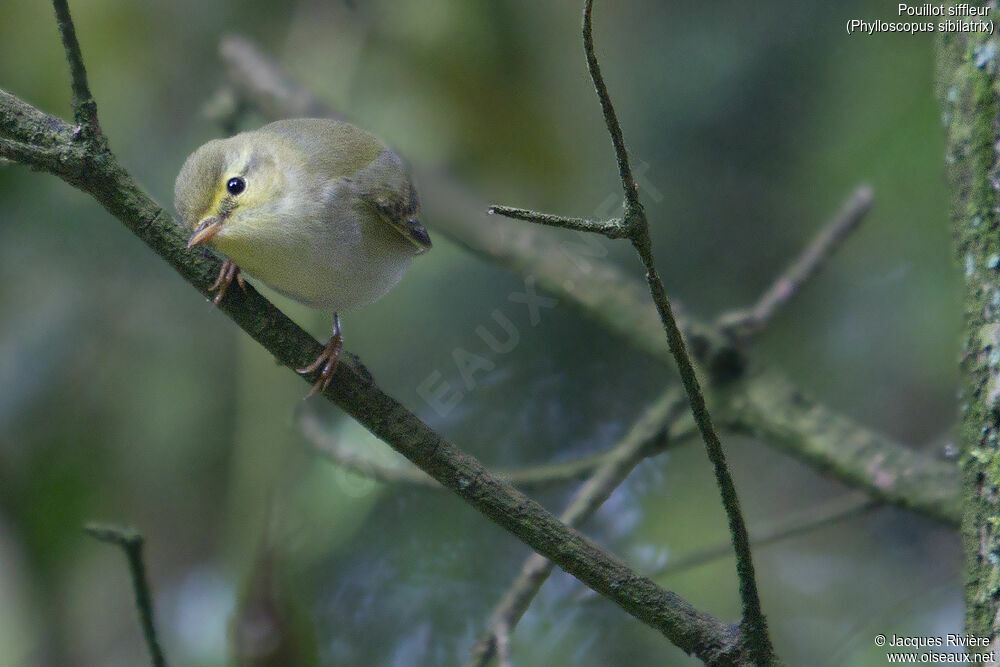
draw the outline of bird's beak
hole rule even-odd
[[[219,216],[214,216],[201,221],[190,238],[187,244],[187,249],[206,243],[216,236],[223,226],[225,219]]]

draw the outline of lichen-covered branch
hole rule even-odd
[[[1000,167],[997,148],[1000,137],[1000,69],[997,37],[979,33],[942,34],[938,56],[939,95],[948,136],[946,163],[952,198],[953,235],[957,257],[964,270],[965,299],[964,340],[960,368],[962,386],[959,465],[961,469],[963,506],[961,528],[965,561],[966,601],[966,632],[978,636],[1000,636],[1000,441],[1000,234],[996,233],[1000,223]]]
[[[70,71],[72,96],[71,100],[75,120],[82,130],[92,136],[100,135],[96,103],[90,91],[81,50],[66,0],[52,0],[57,24],[66,55]]]
[[[742,647],[739,629],[697,609],[675,594],[664,590],[576,531],[564,525],[541,506],[489,472],[480,462],[448,442],[379,388],[356,358],[348,354],[339,366],[331,386],[324,394],[360,423],[469,504],[590,587],[614,601],[633,616],[664,634],[677,646],[711,664],[730,664],[741,660]],[[41,112],[4,91],[0,91],[0,138],[55,150],[57,162],[29,161],[28,165],[51,172],[94,198],[206,297],[222,262],[208,251],[188,251],[184,229],[140,188],[122,166],[103,139]],[[321,345],[250,286],[245,293],[237,290],[219,308],[289,369],[305,366],[321,352]]]
[[[782,375],[775,372],[761,372],[722,393],[723,421],[733,429],[752,435],[791,455],[818,470],[850,486],[863,489],[873,498],[951,524],[957,524],[961,514],[960,499],[957,492],[959,473],[953,463],[924,454],[856,426],[853,422],[825,408],[805,395]]]

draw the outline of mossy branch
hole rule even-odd
[[[1000,636],[1000,535],[997,503],[1000,496],[1000,233],[1000,143],[1000,65],[997,54],[1000,41],[996,36],[980,33],[957,33],[941,35],[938,55],[939,97],[947,132],[946,167],[952,198],[952,222],[956,256],[964,271],[964,292],[963,345],[960,364],[961,392],[959,465],[961,470],[962,500],[961,530],[964,554],[966,591],[965,631],[976,636]]]
[[[954,526],[958,525],[961,515],[961,504],[958,492],[959,472],[954,463],[906,447],[883,436],[857,427],[854,422],[827,409],[804,393],[779,372],[761,371],[750,380],[721,393],[723,423],[735,431],[751,435],[792,456],[820,472],[849,486],[865,490],[872,498]]]
[[[82,132],[87,134],[92,139],[100,136],[101,132],[98,120],[96,103],[91,93],[87,77],[82,54],[66,0],[52,0],[57,23],[70,71],[72,96],[71,101],[75,120]]]

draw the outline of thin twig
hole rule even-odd
[[[596,220],[561,216],[501,205],[491,205],[487,212],[491,215],[495,214],[514,219],[572,230],[597,233],[613,239],[626,237],[626,230],[619,219],[605,220]]]
[[[786,518],[776,524],[762,530],[759,536],[750,540],[753,548],[758,549],[794,537],[809,533],[842,521],[858,517],[885,505],[884,503],[862,494],[851,494]],[[731,545],[725,541],[716,545],[699,550],[669,562],[659,569],[652,572],[650,576],[659,578],[697,567],[727,556],[731,553]]]
[[[347,443],[339,441],[333,437],[318,417],[309,413],[304,413],[299,420],[300,431],[316,451],[336,465],[355,474],[389,484],[400,484],[432,489],[445,490],[438,482],[405,459],[401,459],[398,464],[382,462],[358,452]],[[616,457],[617,446],[611,450],[562,462],[534,465],[511,469],[499,468],[492,469],[495,475],[510,484],[522,488],[552,485],[582,479]]]
[[[740,342],[745,342],[764,330],[782,308],[801,291],[802,287],[821,270],[825,263],[862,222],[874,203],[874,193],[872,187],[866,184],[857,187],[840,209],[820,230],[790,266],[777,277],[754,306],[747,309],[723,314],[716,324],[721,331]]]
[[[266,115],[276,115],[275,103],[280,100],[282,117],[319,117],[342,118],[340,114],[314,96],[309,90],[290,78],[246,39],[239,36],[227,36],[221,40],[219,49],[222,60],[226,67],[229,78],[246,100]]]
[[[501,622],[495,627],[495,636],[496,652],[498,667],[512,667],[512,663],[510,651],[510,644],[511,628],[507,623]]]
[[[756,664],[770,664],[776,660],[758,594],[749,538],[736,491],[720,439],[711,419],[697,375],[662,282],[655,268],[648,223],[635,186],[621,129],[597,63],[592,32],[592,0],[586,0],[583,19],[583,36],[590,73],[599,96],[606,123],[614,145],[626,199],[625,208],[625,224],[631,231],[630,239],[646,269],[647,281],[667,337],[669,349],[676,362],[695,420],[706,446],[727,516],[737,563],[740,594],[743,605],[743,624],[751,658]]]
[[[592,16],[593,0],[586,0],[583,15],[583,25],[582,30],[588,69],[602,107],[603,115],[614,146],[626,203],[626,221],[631,208],[642,208],[638,196],[638,189],[632,173],[622,131],[606,85],[603,78],[595,51],[592,26]]]
[[[757,550],[791,538],[807,534],[846,520],[858,517],[885,506],[884,502],[859,493],[852,493],[818,506],[796,513],[762,529],[756,537],[751,537],[752,547]],[[731,555],[732,551],[731,541],[727,540],[669,561],[659,568],[649,573],[650,576],[658,579],[702,566]],[[579,602],[588,602],[601,599],[588,589],[577,598]]]
[[[146,575],[142,552],[144,541],[142,535],[133,528],[94,523],[85,525],[84,531],[95,539],[119,546],[125,552],[131,576],[137,610],[153,667],[163,667],[167,664],[155,629],[152,598]]]
[[[714,472],[728,520],[736,562],[745,629],[756,664],[769,664],[774,661],[774,655],[760,603],[748,534],[735,487],[720,439],[710,416],[700,384],[681,332],[674,317],[661,280],[656,272],[648,239],[635,245],[647,270],[647,280],[666,332],[669,347],[677,363],[683,386],[687,393],[694,418],[706,447]]]
[[[577,490],[560,518],[566,525],[576,527],[592,517],[618,486],[622,484],[635,467],[654,452],[662,452],[668,444],[679,442],[678,436],[670,431],[684,414],[684,397],[680,391],[668,390],[657,402],[648,409],[612,451],[614,455]],[[473,648],[470,666],[484,667],[497,652],[501,629],[511,632],[526,611],[553,570],[553,563],[535,552],[525,560],[519,573],[491,614],[489,631]]]
[[[100,136],[100,128],[98,120],[96,103],[90,90],[81,50],[66,0],[53,0],[57,23],[67,60],[70,68],[72,96],[72,105],[76,122],[93,136]]]

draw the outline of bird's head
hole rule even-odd
[[[189,248],[203,244],[212,244],[225,252],[226,241],[252,237],[254,229],[264,223],[281,198],[285,179],[277,164],[276,156],[263,141],[254,141],[254,133],[246,133],[227,139],[210,141],[189,156],[179,173],[175,186],[175,207],[185,226],[193,231],[188,244]]]

